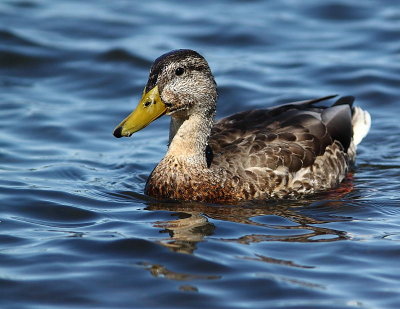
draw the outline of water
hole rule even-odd
[[[346,1],[342,0],[314,1],[203,1],[199,3],[175,1],[96,1],[2,0],[0,7],[0,308],[271,308],[399,308],[400,200],[399,86],[400,82],[400,7],[390,0]],[[339,192],[297,201],[274,201],[236,205],[160,203],[142,193],[147,176],[166,151],[168,124],[166,116],[129,139],[114,139],[112,130],[134,107],[146,82],[149,68],[154,59],[165,52],[177,48],[192,48],[203,54],[210,63],[220,89],[219,118],[242,110],[332,94],[355,95],[358,104],[371,112],[374,126],[359,148],[357,171]]]

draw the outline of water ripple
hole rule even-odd
[[[398,123],[400,11],[391,1],[357,1],[331,0],[320,2],[274,1],[203,1],[201,5],[176,1],[133,2],[18,0],[0,3],[0,225],[0,307],[9,308],[249,308],[399,308],[397,285],[400,278],[396,271],[399,253],[400,168]],[[370,111],[373,121],[371,132],[360,146],[355,173],[337,190],[297,201],[271,201],[216,205],[159,201],[142,194],[147,177],[166,151],[168,138],[168,119],[162,118],[130,139],[113,139],[112,129],[133,109],[144,87],[152,61],[162,53],[177,48],[194,48],[208,59],[219,87],[218,118],[243,110],[331,94],[356,95],[356,103]]]

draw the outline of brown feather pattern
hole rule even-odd
[[[194,51],[186,50],[177,50],[164,55],[156,60],[150,73],[146,89],[152,89],[155,85],[159,86],[161,98],[167,107],[167,114],[172,116],[169,148],[167,154],[152,172],[146,184],[145,193],[158,198],[222,203],[254,199],[285,198],[295,198],[335,187],[344,179],[355,159],[356,146],[353,142],[353,97],[343,97],[330,106],[320,106],[320,102],[333,98],[333,96],[286,104],[267,109],[254,110],[241,112],[220,120],[214,124],[213,119],[217,97],[215,82],[205,59]],[[178,77],[173,74],[178,66],[185,69],[185,74]]]
[[[276,198],[293,198],[330,189],[338,185],[345,177],[354,160],[354,153],[348,154],[339,140],[333,139],[328,127],[321,119],[321,115],[327,107],[306,107],[308,103],[288,108],[256,110],[239,113],[223,119],[216,123],[212,129],[209,143],[214,157],[209,168],[204,169],[194,166],[189,166],[171,158],[164,159],[152,174],[146,186],[146,193],[157,197],[214,202],[230,202],[240,200]],[[351,129],[347,134],[352,137]]]

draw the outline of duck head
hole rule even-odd
[[[199,54],[192,50],[182,49],[169,52],[161,56],[155,60],[151,68],[148,80],[142,96],[135,110],[116,127],[113,133],[115,137],[128,137],[145,127],[153,121],[165,114],[178,118],[184,119],[188,119],[193,113],[210,115],[214,115],[217,96],[216,84],[208,64],[206,60]]]

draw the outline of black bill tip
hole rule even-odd
[[[122,136],[122,126],[121,126],[117,128],[116,128],[113,133],[113,135],[117,138],[121,138]]]

